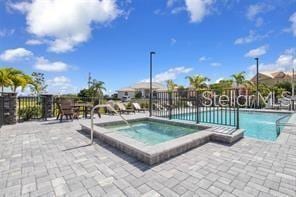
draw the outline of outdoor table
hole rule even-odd
[[[75,103],[73,107],[75,108],[79,108],[80,111],[80,108],[83,108],[82,112],[83,110],[83,117],[86,118],[87,118],[88,112],[89,110],[88,109],[93,107],[93,105],[89,103]]]

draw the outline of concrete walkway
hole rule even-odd
[[[225,196],[229,197],[234,196],[240,197],[245,196],[296,196],[296,135],[289,134],[284,143],[276,142],[266,142],[246,138],[231,146],[213,143],[208,143],[158,165],[150,167],[105,144],[95,141],[94,145],[89,146],[89,137],[80,131],[80,126],[78,121],[60,123],[54,120],[45,122],[28,122],[11,126],[5,126],[0,129],[0,196],[124,196],[144,196],[148,197],[157,196]]]

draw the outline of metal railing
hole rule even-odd
[[[291,117],[291,114],[286,114],[288,115],[285,115],[276,120],[276,127],[277,135],[279,135],[281,131],[281,127],[289,126],[293,126],[296,127],[296,124],[288,123],[285,121],[283,120],[287,120],[288,122],[287,118]]]
[[[104,107],[108,108],[115,112],[115,114],[116,114],[122,119],[125,124],[136,132],[138,132],[135,128],[131,126],[125,118],[116,110],[109,104],[99,104],[95,106],[91,109],[91,139],[90,144],[93,144],[94,124],[94,120],[93,122],[94,116],[94,112],[97,108]]]
[[[223,94],[219,95],[214,94],[211,90],[199,91],[194,91],[184,90],[182,91],[162,92],[158,92],[156,97],[152,101],[153,110],[152,113],[153,116],[161,117],[171,119],[185,120],[190,121],[194,121],[197,123],[201,123],[216,124],[235,127],[238,129],[239,127],[239,108],[236,102],[235,103],[237,93],[234,93],[238,90],[228,90],[223,92]],[[223,96],[228,96],[229,100],[227,101],[222,99]],[[219,100],[224,102],[217,102]]]

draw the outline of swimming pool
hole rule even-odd
[[[256,112],[239,111],[241,112],[239,114],[240,128],[245,129],[245,131],[244,135],[247,137],[256,138],[256,139],[273,141],[277,139],[278,134],[276,128],[276,120],[288,114],[283,113],[257,112]],[[195,120],[195,114],[182,114],[183,117],[186,116],[194,117]],[[172,116],[173,119],[178,119],[179,115],[175,116]],[[230,117],[227,114],[226,117]]]
[[[139,121],[130,123],[130,125],[135,129],[132,129],[126,125],[125,124],[113,125],[105,126],[105,128],[109,129],[114,130],[124,135],[142,142],[145,144],[152,145],[161,143],[187,135],[197,132],[201,130],[200,128],[192,128],[181,126],[174,125],[166,123],[154,122],[155,121],[141,120],[143,121]]]

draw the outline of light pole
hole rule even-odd
[[[256,62],[256,102],[257,100],[256,104],[256,108],[259,108],[259,58],[255,58]]]
[[[294,88],[294,84],[295,80],[294,75],[294,67],[292,70],[292,96],[293,98],[295,93],[294,90],[295,92]]]
[[[150,87],[149,102],[149,115],[151,118],[152,114],[152,93],[153,95],[152,88],[152,56],[156,53],[152,51],[150,53]]]

